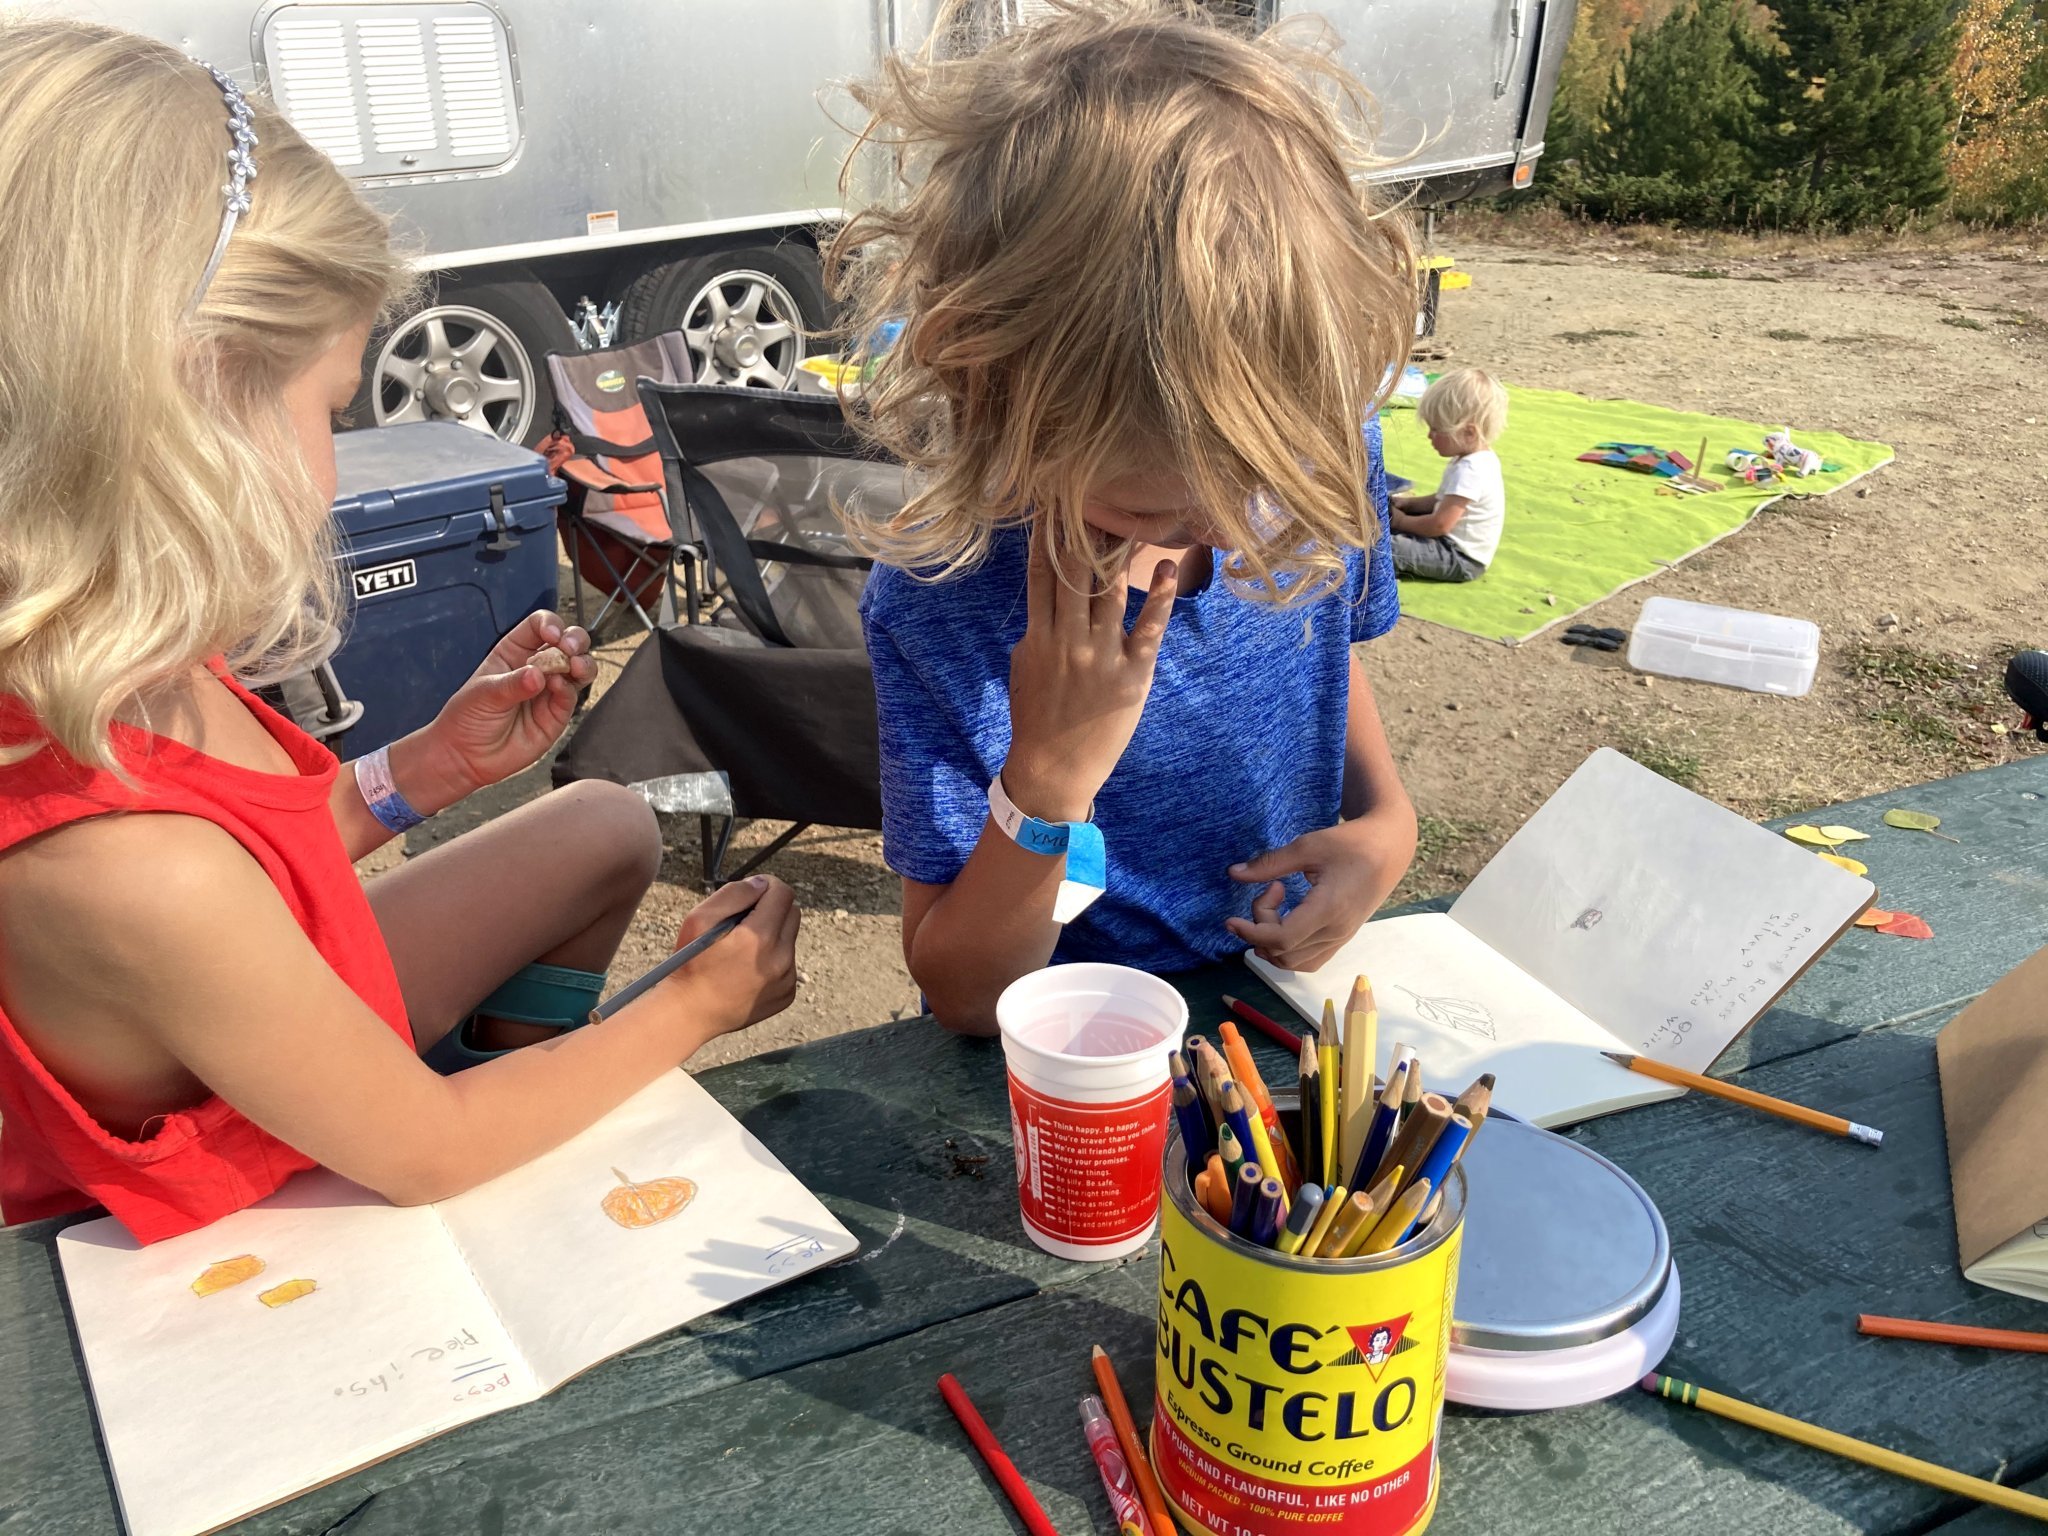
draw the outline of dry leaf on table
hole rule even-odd
[[[1817,857],[1840,867],[1855,875],[1863,876],[1868,874],[1867,866],[1858,860],[1838,854],[1823,851],[1817,853]]]
[[[1899,914],[1872,906],[1854,919],[1855,926],[1880,929],[1886,924],[1895,920]]]
[[[1890,921],[1880,926],[1878,931],[1891,935],[1916,939],[1930,939],[1934,932],[1925,921],[1913,914],[1902,912],[1894,912]]]
[[[1869,834],[1850,827],[1838,825],[1826,825],[1817,829],[1824,835],[1833,840],[1836,845],[1856,841],[1869,839]]]
[[[1783,835],[1788,839],[1809,847],[1826,850],[1831,850],[1839,845],[1840,839],[1830,836],[1826,830],[1806,825],[1798,825],[1786,829]]]
[[[1937,830],[1941,824],[1941,819],[1932,813],[1897,808],[1884,811],[1882,819],[1886,825],[1900,829],[1922,831],[1955,844],[1961,840]]]

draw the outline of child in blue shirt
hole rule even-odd
[[[1312,970],[1348,940],[1392,890],[1412,858],[1416,826],[1352,643],[1385,633],[1397,619],[1375,405],[1413,335],[1414,264],[1404,225],[1366,203],[1350,82],[1325,58],[1153,4],[1056,14],[964,59],[901,61],[856,94],[872,115],[863,144],[888,151],[897,192],[852,217],[831,253],[861,336],[891,314],[907,322],[851,410],[870,434],[915,470],[918,494],[895,515],[845,508],[852,529],[880,558],[862,606],[879,710],[885,857],[903,879],[905,960],[942,1024],[989,1033],[1002,987],[1051,960],[1099,959],[1170,972],[1252,948],[1280,965]],[[1063,927],[1054,917],[1063,876],[1087,877],[1086,832],[1048,832],[1029,822],[1100,829],[1104,893]]]

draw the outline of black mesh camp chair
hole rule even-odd
[[[711,622],[665,626],[635,656],[587,716],[553,770],[557,782],[596,777],[639,786],[659,808],[701,815],[706,882],[739,877],[761,864],[811,824],[879,830],[880,806],[873,684],[859,623],[858,601],[869,563],[849,546],[836,507],[895,509],[905,497],[904,471],[851,432],[835,399],[753,389],[643,382],[640,387],[679,536],[695,546],[700,559],[684,566],[685,580],[701,580],[721,601],[704,605],[694,590],[686,610],[715,609]],[[744,818],[786,821],[792,825],[729,877],[723,867],[736,824]]]

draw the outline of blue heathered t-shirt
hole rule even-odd
[[[1387,493],[1376,420],[1367,428],[1371,497],[1383,529],[1371,552],[1347,551],[1345,581],[1311,602],[1282,608],[1239,595],[1217,568],[1203,590],[1176,599],[1158,658],[1154,681],[1133,739],[1094,803],[1106,847],[1106,892],[1062,932],[1055,961],[1113,961],[1158,973],[1182,970],[1243,951],[1224,918],[1247,915],[1260,886],[1233,881],[1227,867],[1339,820],[1351,643],[1385,634],[1399,615],[1387,533]],[[956,879],[978,841],[987,817],[987,787],[1005,762],[1010,742],[1008,658],[1025,631],[1028,534],[1017,528],[1000,534],[980,566],[940,583],[921,583],[893,567],[876,566],[861,604],[878,706],[885,862],[902,877],[945,885]],[[1144,594],[1132,592],[1126,622],[1136,619]]]

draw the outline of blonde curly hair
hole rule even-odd
[[[978,562],[997,529],[1032,522],[1052,546],[1083,553],[1102,580],[1114,580],[1129,552],[1089,537],[1080,512],[1088,487],[1123,474],[1171,468],[1189,480],[1232,577],[1257,597],[1286,602],[1324,590],[1343,570],[1343,553],[1377,537],[1362,430],[1411,348],[1417,297],[1415,254],[1405,214],[1377,209],[1367,189],[1369,103],[1320,38],[1295,43],[1285,28],[1251,36],[1180,0],[1056,0],[1051,16],[963,52],[964,10],[949,5],[922,54],[887,59],[878,78],[852,87],[868,119],[842,171],[842,202],[854,211],[831,242],[826,263],[856,338],[902,319],[902,336],[847,405],[854,424],[913,469],[917,493],[892,517],[846,510],[854,536],[879,559],[936,578]]]
[[[328,508],[319,502],[285,417],[281,389],[352,328],[376,317],[409,283],[384,221],[274,109],[254,101],[258,175],[215,277],[195,309],[191,300],[221,225],[228,134],[222,93],[205,70],[166,45],[102,26],[62,20],[0,19],[0,206],[34,212],[0,222],[0,691],[22,700],[40,723],[42,739],[3,744],[11,760],[53,741],[82,763],[114,768],[110,722],[137,713],[142,692],[216,655],[249,676],[304,655],[319,641],[337,604]]]

